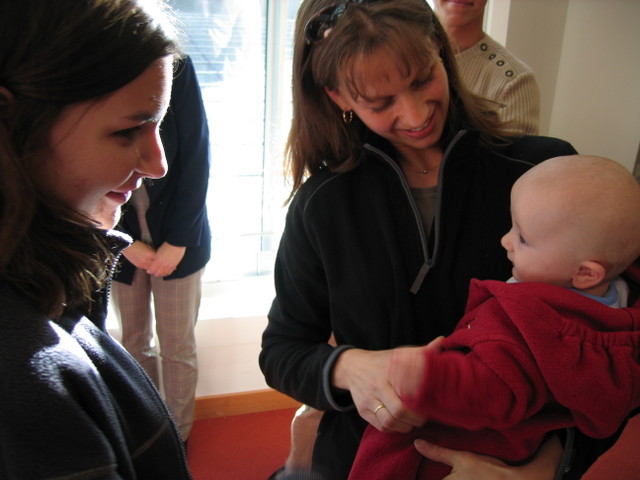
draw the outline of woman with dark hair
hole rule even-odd
[[[121,249],[129,242],[111,231],[120,216],[120,208],[145,178],[161,178],[167,171],[158,129],[168,105],[177,47],[171,23],[158,2],[129,0],[28,0],[0,2],[0,275],[0,440],[2,454],[0,478],[119,478],[190,479],[179,435],[164,402],[140,366],[106,333],[105,322],[110,274]]]
[[[293,65],[293,118],[287,152],[293,187],[292,198],[276,263],[276,294],[263,337],[260,365],[270,386],[312,407],[324,411],[315,442],[312,468],[331,480],[346,478],[366,424],[388,432],[408,432],[425,420],[406,408],[386,379],[392,349],[404,345],[422,345],[453,330],[465,308],[470,278],[506,280],[512,270],[498,240],[510,229],[509,193],[517,178],[535,164],[552,157],[576,153],[572,146],[558,139],[531,136],[509,137],[491,104],[469,92],[459,81],[454,56],[442,27],[424,0],[356,1],[305,0],[300,7],[296,24]],[[538,466],[544,478],[553,478],[562,446],[556,438],[552,461]],[[337,346],[327,343],[333,333]]]

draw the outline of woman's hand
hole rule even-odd
[[[401,398],[407,398],[415,395],[422,384],[424,380],[425,360],[425,351],[441,350],[441,344],[444,337],[438,337],[427,345],[420,347],[400,347],[392,350],[387,377],[390,384]]]
[[[123,250],[123,256],[137,268],[147,270],[152,265],[156,252],[151,246],[141,241],[134,241],[130,246]]]
[[[423,423],[422,419],[404,407],[399,397],[387,380],[387,373],[392,350],[376,351],[371,351],[359,349],[349,349],[340,354],[334,366],[333,373],[333,385],[339,388],[349,390],[360,416],[380,431],[407,433]]]
[[[532,460],[525,464],[517,467],[510,466],[495,458],[464,451],[459,451],[441,447],[420,439],[415,441],[415,446],[419,453],[436,462],[443,463],[452,467],[452,472],[442,480],[553,480],[562,456],[562,445],[557,437],[553,436],[543,444]]]
[[[394,350],[370,351],[359,349],[351,349],[343,352],[338,358],[333,370],[332,384],[336,387],[349,390],[360,416],[380,431],[408,433],[415,427],[419,427],[424,423],[424,419],[416,413],[411,411],[404,406],[398,394],[388,380],[389,371]],[[439,340],[430,343],[426,348],[439,348]]]
[[[147,270],[147,274],[159,277],[164,277],[169,275],[174,272],[177,266],[182,260],[186,251],[186,247],[180,247],[171,245],[165,241],[158,249],[152,263]]]

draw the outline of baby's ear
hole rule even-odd
[[[601,283],[606,278],[606,268],[601,264],[594,261],[582,261],[572,279],[573,287],[579,290],[585,290]]]

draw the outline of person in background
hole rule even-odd
[[[467,1],[449,0],[434,0],[435,12],[446,31],[456,55],[461,79],[472,91],[481,96],[497,102],[499,116],[505,123],[505,127],[511,134],[539,134],[540,100],[539,89],[532,69],[516,57],[508,50],[483,31],[483,20],[487,0],[471,0]]]
[[[512,228],[501,240],[513,267],[512,283],[472,280],[466,313],[453,333],[442,341],[440,349],[413,347],[394,350],[387,379],[407,405],[425,417],[428,422],[407,434],[387,434],[370,427],[365,431],[349,480],[382,478],[407,479],[441,479],[451,470],[441,463],[425,462],[412,445],[415,438],[429,439],[447,447],[460,448],[498,457],[513,464],[523,463],[537,451],[549,431],[575,426],[588,436],[602,439],[613,435],[634,409],[640,408],[640,394],[634,386],[640,372],[637,362],[640,346],[640,303],[637,298],[638,285],[620,276],[640,258],[640,185],[626,168],[603,157],[575,156],[552,158],[530,169],[515,182],[511,198]]]
[[[191,58],[186,55],[177,67],[169,108],[160,130],[169,168],[166,177],[145,181],[141,188],[135,191],[130,202],[125,208],[117,229],[129,234],[135,240],[123,253],[118,270],[114,277],[112,296],[114,310],[121,324],[123,345],[144,368],[161,391],[178,425],[183,440],[187,443],[193,422],[197,376],[197,353],[195,331],[201,297],[201,281],[204,269],[211,256],[211,235],[206,206],[210,162],[209,153],[209,134],[206,115],[196,74]],[[161,362],[154,345],[154,317]]]
[[[161,178],[167,170],[158,127],[168,107],[175,59],[179,53],[172,23],[159,2],[130,0],[0,1],[0,232],[0,477],[7,479],[64,478],[185,480],[191,478],[177,429],[157,390],[139,364],[109,335],[105,327],[110,278],[120,251],[129,241],[112,229],[119,219],[121,207],[146,178]]]
[[[389,431],[407,432],[425,420],[407,408],[385,379],[393,349],[403,345],[424,345],[436,337],[451,333],[463,313],[471,278],[506,279],[511,269],[498,242],[510,223],[509,196],[513,182],[531,166],[552,157],[576,153],[569,143],[548,137],[508,136],[491,103],[470,92],[458,78],[456,62],[444,30],[425,0],[357,1],[336,4],[329,0],[304,0],[297,15],[294,39],[293,78],[293,117],[287,150],[293,190],[275,269],[276,296],[269,313],[259,360],[268,385],[323,413],[314,446],[313,469],[331,480],[347,478],[366,424]],[[553,478],[557,465],[545,461],[541,478]],[[563,451],[559,440],[552,434],[556,451]],[[327,342],[333,333],[336,346]],[[387,408],[373,412],[382,402]]]

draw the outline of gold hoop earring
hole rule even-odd
[[[343,121],[345,124],[349,124],[352,122],[353,118],[353,111],[349,110],[351,111],[343,111],[342,113],[342,117]]]

